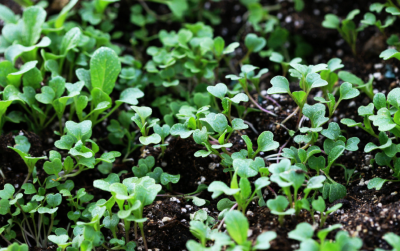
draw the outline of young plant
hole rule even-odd
[[[356,45],[358,32],[362,31],[366,26],[367,25],[361,25],[361,26],[357,28],[356,25],[353,20],[355,16],[359,14],[361,10],[357,9],[354,9],[356,10],[353,10],[349,13],[348,14],[346,18],[340,21],[339,17],[333,14],[329,14],[325,15],[325,19],[322,24],[323,27],[331,29],[337,29],[339,33],[343,38],[350,46],[353,53],[355,55],[357,54]]]
[[[258,191],[259,191],[263,188],[269,186],[270,182],[268,177],[261,177],[257,179],[254,183],[255,187],[254,191],[252,192],[251,186],[249,178],[257,175],[259,169],[265,166],[264,161],[260,158],[256,158],[256,160],[254,161],[250,159],[233,159],[233,168],[235,171],[233,175],[231,183],[229,188],[224,182],[218,181],[214,181],[209,185],[208,190],[209,192],[213,192],[212,197],[213,199],[223,194],[232,195],[235,199],[239,209],[245,214],[247,207],[254,198]],[[238,175],[241,178],[238,182]]]
[[[135,122],[139,129],[142,135],[139,139],[140,143],[144,145],[145,146],[151,144],[157,144],[161,142],[161,137],[159,134],[155,133],[149,135],[149,131],[151,127],[155,126],[158,121],[158,119],[152,120],[148,122],[146,121],[150,116],[152,114],[152,110],[151,108],[142,106],[142,107],[135,106],[131,106],[131,107],[135,112],[134,116],[130,119]],[[143,146],[142,149],[144,149]]]
[[[367,83],[364,83],[363,80],[362,80],[353,74],[349,72],[345,71],[340,71],[338,74],[339,78],[343,81],[348,82],[356,86],[354,87],[358,89],[359,89],[363,92],[372,100],[374,96],[372,83],[373,83],[374,78],[372,76]]]
[[[314,66],[307,66],[299,64],[291,64],[290,66],[294,68],[289,70],[291,76],[299,79],[299,85],[302,91],[296,91],[292,93],[289,87],[289,81],[285,77],[281,76],[277,76],[271,79],[272,87],[267,90],[267,94],[288,94],[295,102],[298,106],[299,111],[299,121],[302,115],[303,108],[307,101],[307,98],[311,90],[311,89],[328,85],[327,81],[322,79],[320,75],[316,73],[326,69],[327,65],[325,64],[321,64]]]
[[[210,248],[206,248],[204,242],[205,238],[202,238],[202,245],[192,240],[187,242],[187,248],[191,251],[221,250],[222,250],[224,246],[227,246],[229,250],[239,249],[244,251],[267,250],[270,248],[270,241],[274,240],[277,236],[276,232],[270,231],[264,232],[258,236],[254,245],[253,246],[252,241],[248,240],[249,223],[246,217],[238,211],[234,210],[233,211],[227,212],[225,216],[225,222],[227,231],[229,236],[225,233],[221,233],[216,230],[210,232],[205,225],[197,226],[201,224],[196,223],[196,232],[195,236],[207,236],[207,239],[215,240],[214,246]]]
[[[26,178],[21,186],[22,187],[31,177],[32,173],[36,172],[36,168],[35,165],[39,160],[43,159],[47,159],[47,157],[46,156],[40,157],[32,157],[29,153],[29,152],[31,145],[26,137],[21,135],[19,135],[14,138],[16,144],[13,147],[9,146],[8,147],[12,149],[19,154],[21,158],[22,158],[28,169],[28,173]]]
[[[285,77],[289,69],[291,63],[292,64],[297,64],[301,63],[302,59],[298,57],[294,58],[289,62],[285,62],[284,60],[284,56],[281,54],[276,52],[272,52],[270,57],[269,58],[270,61],[281,64],[282,70],[282,75]]]
[[[329,117],[330,119],[333,115],[334,111],[335,111],[342,100],[346,100],[351,99],[356,97],[361,93],[355,88],[353,88],[352,84],[347,82],[345,82],[340,85],[339,92],[340,90],[340,95],[338,101],[336,101],[335,96],[330,93],[327,94],[328,98],[327,102],[324,98],[320,97],[315,97],[314,99],[322,103],[326,103],[327,106],[329,111]]]
[[[82,172],[93,168],[102,161],[104,162],[111,163],[115,161],[115,158],[121,156],[120,152],[114,151],[103,153],[99,158],[95,158],[95,154],[99,151],[99,146],[92,140],[90,138],[92,134],[92,122],[88,120],[80,123],[76,123],[72,121],[67,121],[65,124],[65,128],[66,134],[57,141],[55,142],[55,146],[60,149],[67,150],[69,155],[62,164],[61,160],[61,154],[56,151],[50,151],[50,161],[45,162],[44,169],[49,175],[55,175],[57,180],[65,180],[70,177],[74,177],[78,175]],[[91,144],[91,149],[85,145],[89,143]]]
[[[236,81],[238,81],[243,89],[247,96],[254,105],[261,110],[269,114],[276,116],[276,115],[269,111],[261,107],[258,103],[258,102],[253,99],[249,91],[249,82],[253,83],[258,93],[260,94],[260,90],[261,91],[259,87],[260,77],[268,72],[268,69],[265,68],[260,70],[258,74],[256,76],[253,71],[259,68],[252,65],[246,65],[248,64],[241,66],[241,72],[239,76],[231,74],[232,75],[227,75],[226,78]]]
[[[324,200],[320,195],[317,200],[313,200],[312,202],[312,206],[313,210],[320,212],[320,218],[321,216],[320,223],[320,228],[322,228],[329,214],[337,210],[342,207],[342,203],[339,203],[330,208],[326,211],[326,205]]]
[[[377,20],[375,15],[372,13],[368,12],[364,14],[364,17],[362,21],[361,19],[361,23],[367,25],[376,26],[383,35],[386,36],[385,32],[385,28],[386,28],[390,26],[395,22],[396,18],[395,16],[388,16],[385,20],[383,24],[382,24],[381,20]]]
[[[352,251],[360,250],[363,244],[360,238],[356,237],[350,237],[348,233],[344,231],[339,231],[335,237],[335,241],[327,241],[326,238],[328,234],[332,231],[336,229],[341,228],[341,224],[336,224],[324,229],[318,231],[317,236],[320,242],[319,243],[315,240],[311,238],[314,236],[314,228],[309,224],[304,222],[297,225],[295,230],[291,231],[288,235],[290,239],[296,240],[300,242],[300,247],[297,251],[316,250],[320,251],[331,250],[354,250]]]
[[[295,209],[292,208],[288,209],[287,208],[289,204],[289,202],[285,196],[279,195],[274,199],[270,199],[267,201],[267,205],[269,209],[270,209],[272,214],[278,215],[278,220],[281,226],[283,226],[284,222],[284,216],[287,215],[291,215],[295,213]]]
[[[338,58],[333,58],[328,61],[327,66],[328,69],[321,71],[320,75],[322,79],[326,80],[328,83],[328,85],[321,87],[322,91],[323,91],[324,97],[328,97],[328,93],[333,93],[335,84],[338,82],[338,75],[334,72],[344,67],[344,66],[345,65],[341,64],[342,60]]]

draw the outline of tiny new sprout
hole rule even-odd
[[[241,66],[241,72],[238,76],[231,74],[226,76],[226,78],[236,81],[238,81],[246,94],[250,100],[256,107],[265,112],[274,116],[276,116],[275,114],[263,108],[259,105],[257,101],[254,100],[249,92],[249,81],[254,84],[258,93],[260,94],[260,91],[259,84],[261,76],[267,73],[268,69],[265,68],[260,70],[258,74],[256,76],[254,73],[255,70],[259,68],[252,65],[246,65],[248,64]]]
[[[295,230],[288,233],[289,238],[296,240],[300,242],[300,248],[296,251],[322,250],[350,250],[354,251],[359,250],[362,246],[362,242],[360,238],[356,237],[350,237],[348,233],[344,231],[339,231],[335,237],[335,241],[326,241],[327,235],[332,231],[336,229],[341,228],[341,224],[336,224],[324,229],[318,231],[317,236],[320,241],[320,244],[312,238],[314,235],[314,228],[308,223],[304,222],[297,225]]]
[[[356,9],[355,9],[348,14],[346,18],[341,21],[340,20],[337,16],[333,14],[329,14],[325,15],[325,19],[322,24],[323,27],[331,29],[337,29],[340,34],[343,38],[350,46],[354,55],[357,55],[356,46],[358,32],[363,30],[366,26],[365,24],[360,26],[361,27],[357,28],[353,20],[356,15],[360,13],[360,10]]]
[[[345,65],[341,64],[342,60],[338,58],[333,58],[328,61],[327,66],[328,69],[321,71],[320,75],[322,79],[326,80],[329,84],[326,86],[321,87],[322,90],[324,94],[324,97],[328,97],[328,93],[333,93],[334,86],[337,82],[338,80],[338,76],[335,72],[335,71],[344,67],[344,66]]]
[[[324,200],[320,195],[317,200],[313,200],[312,203],[312,208],[320,213],[321,220],[320,221],[320,228],[322,228],[329,214],[337,210],[342,207],[342,203],[339,203],[330,208],[326,211],[326,205]]]
[[[353,74],[349,72],[345,71],[340,71],[338,74],[339,78],[344,81],[352,84],[355,85],[355,88],[359,89],[363,92],[372,100],[374,96],[372,84],[374,79],[372,76],[367,83],[364,83],[364,81]]]
[[[276,76],[273,78],[271,80],[272,87],[267,90],[267,94],[288,94],[295,102],[298,106],[299,111],[299,121],[302,115],[303,108],[307,101],[307,98],[312,88],[321,87],[328,85],[327,81],[322,79],[320,75],[316,73],[326,69],[327,65],[325,64],[321,64],[314,66],[309,66],[298,64],[291,64],[289,65],[295,69],[290,69],[291,76],[299,79],[299,85],[302,91],[296,91],[292,93],[289,87],[289,81],[285,77],[281,76]]]
[[[341,84],[339,89],[340,91],[340,95],[338,101],[336,101],[335,97],[331,93],[327,93],[328,99],[326,102],[324,98],[320,97],[315,97],[314,99],[322,103],[326,103],[327,106],[329,111],[329,117],[330,119],[333,115],[334,111],[335,111],[342,100],[346,100],[351,99],[356,97],[361,93],[355,88],[353,88],[352,84],[347,82],[345,82]]]
[[[270,199],[267,201],[267,205],[269,209],[270,209],[272,214],[278,215],[278,220],[281,226],[283,226],[284,220],[284,216],[286,215],[290,215],[295,213],[295,209],[291,208],[287,210],[286,211],[287,206],[288,208],[289,202],[285,196],[279,195],[274,199]]]
[[[134,116],[131,118],[136,124],[139,128],[139,129],[142,134],[142,135],[139,139],[140,143],[143,144],[142,151],[144,148],[144,146],[151,144],[156,144],[160,143],[162,139],[160,135],[156,133],[151,134],[153,135],[148,135],[151,127],[155,126],[159,119],[155,119],[150,121],[149,123],[146,121],[150,116],[152,113],[152,109],[148,107],[144,107],[132,106],[131,108],[136,112]]]
[[[229,188],[224,182],[218,181],[213,181],[208,188],[208,192],[213,192],[212,197],[213,199],[223,194],[232,195],[235,199],[238,205],[238,207],[244,214],[247,208],[250,203],[255,197],[256,193],[262,189],[270,184],[269,177],[261,177],[257,179],[254,183],[255,188],[253,192],[252,191],[250,182],[248,178],[256,176],[258,173],[258,167],[263,160],[259,158],[254,161],[250,159],[235,159],[233,162],[233,166],[235,171],[233,175],[231,183]],[[240,181],[238,183],[238,176],[240,177]],[[265,165],[263,162],[261,165]]]
[[[15,144],[14,147],[8,146],[8,147],[12,149],[20,155],[26,165],[28,169],[28,174],[26,178],[21,186],[22,186],[28,181],[31,176],[35,171],[35,165],[39,160],[43,159],[47,159],[47,157],[46,156],[40,157],[31,157],[29,153],[28,153],[31,146],[31,145],[26,137],[21,135],[19,135],[15,137],[16,146]]]
[[[276,52],[272,52],[270,57],[269,58],[270,61],[281,64],[282,70],[282,75],[285,77],[289,69],[291,63],[292,64],[297,64],[301,63],[302,59],[298,57],[297,57],[293,59],[289,62],[285,62],[282,54]]]

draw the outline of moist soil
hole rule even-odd
[[[195,158],[193,153],[203,148],[195,143],[191,138],[185,139],[169,137],[165,154],[161,158],[159,149],[148,147],[141,153],[138,149],[132,155],[132,161],[122,162],[118,159],[113,165],[112,172],[118,173],[125,170],[120,179],[133,176],[132,169],[138,159],[151,155],[156,158],[156,166],[162,166],[164,171],[173,174],[180,174],[180,181],[172,186],[172,192],[167,194],[175,197],[158,196],[152,205],[145,207],[144,214],[148,219],[144,224],[147,242],[151,250],[186,250],[185,245],[187,241],[194,238],[189,229],[190,215],[200,209],[191,202],[180,197],[180,193],[194,192],[201,183],[208,185],[213,181],[219,180],[229,184],[230,177],[219,164],[219,157],[211,155],[205,158]],[[306,0],[303,12],[295,12],[292,3],[279,1],[282,9],[272,13],[280,18],[281,26],[287,29],[291,35],[300,35],[314,50],[305,60],[310,64],[325,63],[333,57],[341,58],[346,69],[366,81],[372,74],[375,78],[373,85],[376,90],[387,94],[392,89],[399,86],[399,61],[382,61],[377,55],[386,48],[385,39],[376,28],[369,27],[359,34],[357,48],[358,52],[357,56],[352,55],[351,50],[335,30],[324,29],[321,25],[325,14],[330,13],[343,17],[352,10],[358,8],[364,14],[372,2],[363,0],[347,1],[316,1]],[[359,236],[363,242],[362,250],[373,250],[378,247],[388,249],[389,245],[381,237],[388,232],[400,233],[399,222],[400,218],[399,201],[400,183],[386,183],[380,191],[366,189],[368,181],[375,177],[392,179],[390,169],[375,165],[370,167],[369,162],[373,155],[363,153],[364,146],[371,140],[370,136],[360,129],[343,127],[349,137],[360,137],[359,151],[347,152],[338,159],[339,163],[357,171],[347,185],[347,194],[345,198],[327,205],[329,207],[339,202],[343,203],[343,207],[329,216],[324,227],[339,223],[352,236]],[[298,117],[294,116],[285,123],[285,128],[278,124],[294,111],[296,104],[287,95],[277,95],[271,96],[280,106],[253,93],[254,99],[260,101],[260,105],[274,112],[277,117],[261,112],[250,113],[245,119],[252,125],[249,129],[241,131],[232,137],[232,152],[247,148],[240,136],[246,134],[255,142],[258,134],[264,131],[274,132],[274,139],[286,147],[296,146],[286,128],[294,130]],[[5,178],[0,178],[0,189],[8,182],[18,188],[26,176],[26,168],[20,157],[7,146],[14,146],[14,136],[19,133],[27,136],[32,146],[30,153],[33,157],[47,155],[50,150],[55,150],[54,141],[58,139],[51,128],[39,135],[25,131],[24,125],[6,124],[4,131],[11,132],[0,136],[0,166]],[[313,223],[313,217],[307,212],[302,212],[298,217],[286,215],[284,226],[279,226],[276,215],[270,214],[268,207],[260,207],[252,202],[247,211],[251,232],[250,238],[255,240],[262,231],[275,231],[278,237],[271,242],[271,250],[293,250],[299,247],[299,242],[287,238],[287,233],[292,230],[301,222]],[[218,10],[223,23],[213,27],[215,36],[221,35],[227,43],[238,40],[242,41],[246,34],[253,31],[241,18],[246,10],[239,2],[226,0],[218,2],[208,1],[209,8]],[[107,177],[95,169],[73,178],[76,190],[84,187],[87,192],[95,196],[93,201],[103,198],[108,199],[108,194],[93,188],[93,180]],[[355,99],[341,103],[331,121],[338,122],[343,118],[351,118],[357,121],[361,121],[357,114],[357,108],[372,101],[362,94]],[[103,124],[94,129],[93,136],[103,150],[122,150],[111,145],[106,138],[108,132]],[[120,12],[116,21],[116,30],[130,32],[125,24],[129,14],[129,0],[120,1]],[[216,205],[220,198],[212,201],[210,192],[204,191],[197,196],[210,202],[201,208],[217,219],[218,211]],[[150,33],[156,33],[161,29],[172,30],[180,27],[175,23],[156,23],[149,28]],[[251,64],[264,68],[273,69],[270,60],[252,55]],[[331,177],[341,184],[346,184],[343,168],[335,167],[331,171]],[[261,86],[264,91],[270,87],[269,80],[281,72],[276,72],[267,75],[261,82]],[[165,6],[149,3],[149,7],[159,14],[169,13]],[[38,175],[42,180],[46,177],[42,167],[44,161],[38,161],[37,166]],[[17,13],[22,11],[10,0],[5,3]],[[388,68],[395,74],[396,78],[384,78]],[[61,205],[58,214],[63,215],[67,213],[68,209]],[[245,52],[245,48],[235,56],[234,61],[240,59]],[[313,97],[319,93],[310,93],[308,104],[314,103]],[[144,248],[141,236],[137,242],[140,250]],[[49,6],[49,13],[56,11],[57,4]],[[67,223],[60,218],[59,226],[64,228]],[[0,225],[5,225],[6,217],[0,217]],[[275,1],[262,1],[262,5],[270,5]],[[111,232],[104,231],[105,238],[111,238]],[[265,200],[273,198],[272,194],[265,193]],[[337,231],[329,233],[328,238],[333,239]],[[124,229],[120,229],[118,236],[125,236]],[[142,105],[149,104],[152,100],[144,100]],[[399,27],[400,23],[397,21],[392,27]],[[130,235],[133,240],[133,229],[130,229]],[[273,189],[277,191],[279,187],[272,185]],[[266,162],[267,166],[275,162]],[[358,15],[356,22],[362,17]],[[1,246],[6,244],[0,240]],[[249,102],[246,106],[253,107]],[[384,13],[379,18],[384,19]]]

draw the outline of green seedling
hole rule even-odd
[[[298,57],[294,58],[289,62],[285,62],[284,60],[284,56],[281,54],[276,52],[272,52],[270,57],[269,58],[270,61],[281,64],[282,70],[282,75],[285,77],[289,69],[291,63],[292,64],[297,64],[301,63],[302,59]]]
[[[355,55],[357,54],[356,45],[358,32],[362,31],[366,26],[367,25],[361,25],[361,26],[357,28],[356,25],[353,20],[355,16],[359,14],[360,10],[359,9],[355,9],[350,12],[345,19],[341,20],[337,16],[333,14],[329,14],[325,15],[325,19],[322,24],[323,27],[331,29],[337,29],[339,33],[343,38],[350,46],[353,53]]]
[[[260,51],[264,48],[267,43],[267,41],[262,37],[258,37],[256,34],[250,33],[246,35],[245,40],[245,45],[248,51],[247,52],[241,60],[241,63],[246,61],[252,52],[256,53]]]
[[[395,16],[388,16],[385,20],[383,24],[382,24],[381,20],[377,20],[375,15],[372,13],[368,12],[364,14],[364,17],[362,21],[361,19],[361,23],[367,25],[376,26],[383,35],[385,36],[385,28],[389,27],[390,26],[395,22],[396,18]]]
[[[223,194],[229,195],[233,195],[238,205],[238,208],[244,213],[246,212],[246,208],[255,197],[256,194],[263,188],[270,184],[269,178],[265,177],[261,177],[257,179],[254,184],[256,188],[252,191],[250,182],[249,178],[257,175],[259,168],[266,166],[261,158],[256,158],[256,160],[254,161],[250,159],[233,159],[233,166],[234,172],[231,183],[229,188],[224,182],[218,181],[213,181],[208,188],[209,193],[213,191],[212,198],[216,198]],[[241,178],[238,182],[238,175]]]
[[[243,89],[247,96],[254,105],[261,110],[269,114],[276,116],[276,115],[269,111],[261,107],[258,103],[258,102],[253,99],[249,92],[249,81],[254,84],[255,88],[260,95],[260,89],[259,84],[261,76],[267,73],[269,70],[265,68],[260,70],[258,74],[256,76],[254,72],[254,71],[259,68],[252,65],[246,65],[248,64],[241,66],[241,72],[239,76],[231,74],[232,75],[227,75],[226,78],[236,81],[238,81]]]
[[[397,58],[395,59],[400,60],[400,52],[398,50],[394,49],[386,49],[385,51],[381,52],[381,55],[380,53],[379,57],[385,59],[383,60],[388,60],[392,58]]]
[[[340,71],[338,74],[339,78],[344,81],[352,84],[355,85],[355,88],[359,89],[363,92],[372,100],[374,96],[372,84],[374,79],[372,76],[367,83],[363,83],[365,82],[353,74],[349,72],[345,71]]]
[[[353,127],[357,126],[367,132],[371,135],[377,138],[379,138],[378,137],[372,127],[369,117],[370,116],[374,114],[374,105],[375,104],[371,103],[367,106],[360,106],[358,109],[358,115],[364,117],[363,123],[358,123],[351,119],[346,118],[341,120],[341,123],[346,125],[349,127]],[[374,100],[378,101],[382,96],[377,94],[376,96],[375,94]],[[384,106],[386,106],[386,100],[383,94],[382,93],[383,96]]]
[[[361,93],[355,88],[353,88],[352,84],[347,82],[343,82],[340,86],[339,90],[340,94],[338,101],[336,101],[335,97],[330,93],[327,94],[328,98],[327,102],[324,98],[320,97],[315,97],[314,99],[322,103],[326,103],[327,106],[329,111],[329,117],[330,119],[333,115],[334,111],[335,111],[342,100],[346,100],[351,99],[356,97]]]
[[[149,132],[150,128],[154,126],[158,121],[158,119],[149,121],[149,122],[146,121],[150,116],[152,113],[152,109],[148,107],[144,107],[132,106],[131,108],[135,111],[135,115],[130,119],[135,122],[139,129],[142,135],[139,139],[140,143],[144,145],[145,146],[151,144],[157,144],[161,142],[161,137],[159,134],[155,133],[149,135]]]
[[[90,138],[92,134],[92,122],[88,120],[80,123],[76,123],[72,121],[67,121],[65,124],[66,135],[62,136],[59,140],[54,143],[56,147],[63,150],[68,150],[69,155],[62,164],[61,160],[61,154],[55,151],[51,151],[50,156],[50,161],[45,162],[44,169],[48,174],[53,175],[59,180],[64,180],[70,177],[74,177],[78,175],[82,172],[93,168],[102,161],[104,162],[111,163],[115,161],[115,158],[121,156],[120,152],[114,151],[103,153],[99,158],[95,158],[95,154],[99,151],[99,146],[92,140]],[[91,148],[86,146],[87,142],[91,144]]]
[[[327,65],[323,64],[318,65],[314,66],[307,66],[299,64],[291,64],[290,66],[294,68],[289,70],[291,76],[299,79],[299,85],[302,91],[291,92],[289,86],[289,81],[285,77],[281,76],[277,76],[271,79],[272,87],[267,90],[267,94],[288,94],[295,102],[298,106],[300,111],[299,114],[299,118],[301,118],[303,109],[307,101],[307,98],[311,90],[311,89],[328,85],[328,82],[322,79],[320,75],[316,73],[326,69]]]
[[[360,238],[356,237],[350,237],[347,232],[343,231],[338,232],[335,237],[335,241],[327,241],[326,238],[328,234],[332,231],[336,229],[341,228],[341,224],[336,224],[329,227],[325,229],[318,231],[317,236],[320,242],[320,243],[312,239],[314,232],[314,228],[309,224],[304,222],[297,225],[295,230],[291,231],[288,235],[290,239],[296,240],[300,242],[300,246],[299,251],[314,250],[318,250],[322,251],[329,250],[341,250],[345,249],[352,250],[359,250],[362,246],[362,242]]]
[[[326,80],[329,84],[326,86],[321,87],[322,90],[324,94],[324,97],[328,97],[328,93],[333,93],[335,84],[338,82],[338,75],[334,72],[344,67],[342,63],[341,64],[342,60],[338,58],[333,58],[328,61],[327,66],[328,69],[324,70],[320,73],[322,79]]]
[[[284,216],[286,215],[290,215],[295,213],[295,209],[291,208],[287,210],[286,210],[289,204],[289,202],[286,197],[279,195],[274,199],[270,199],[267,201],[267,205],[269,209],[270,209],[272,214],[278,215],[278,220],[281,226],[283,226],[284,222]]]
[[[343,206],[341,205],[343,204],[339,203],[330,208],[326,211],[326,205],[324,199],[320,196],[319,195],[318,199],[312,201],[312,208],[316,211],[320,212],[320,218],[321,216],[320,223],[320,228],[322,228],[329,214],[337,210]]]
[[[30,178],[32,174],[32,173],[36,172],[35,169],[36,169],[35,165],[38,161],[42,159],[46,159],[48,157],[42,156],[44,157],[32,157],[29,153],[29,152],[31,145],[28,140],[25,136],[20,135],[15,137],[15,141],[16,145],[13,146],[15,147],[7,146],[12,149],[17,153],[18,153],[23,160],[26,165],[28,169],[28,173],[26,178],[21,186],[23,186]]]

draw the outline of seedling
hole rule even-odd
[[[320,228],[322,228],[329,214],[337,210],[342,207],[342,203],[339,203],[330,208],[326,212],[326,207],[324,199],[320,196],[319,196],[317,200],[313,200],[312,202],[312,206],[313,210],[320,212],[320,218],[321,216],[320,223]]]
[[[367,83],[363,83],[365,82],[353,74],[349,72],[345,71],[340,71],[338,74],[339,78],[344,81],[352,84],[355,85],[355,88],[359,89],[363,92],[372,100],[374,96],[372,84],[374,79],[372,76]]]
[[[291,63],[292,64],[297,64],[301,63],[302,59],[298,57],[294,58],[289,62],[285,62],[284,59],[283,55],[280,55],[282,54],[276,52],[272,52],[270,57],[269,58],[270,61],[281,64],[282,70],[282,75],[285,77],[289,69]]]
[[[357,97],[360,93],[357,89],[353,88],[352,84],[347,82],[345,82],[341,84],[339,89],[340,91],[340,95],[338,101],[336,101],[335,97],[330,93],[327,94],[329,100],[325,101],[326,100],[320,97],[315,97],[314,99],[321,102],[322,103],[326,103],[327,106],[329,111],[329,117],[330,119],[333,115],[334,111],[335,111],[342,100],[346,100],[351,99]]]
[[[35,165],[38,161],[42,159],[46,159],[48,157],[42,156],[44,157],[33,157],[28,153],[30,149],[31,145],[28,140],[25,136],[20,135],[15,137],[16,146],[15,144],[14,147],[8,146],[8,147],[12,149],[20,155],[26,165],[28,169],[28,173],[26,178],[21,186],[23,186],[30,178],[33,172],[35,172]]]
[[[323,64],[318,65],[314,66],[307,66],[299,64],[290,64],[295,69],[290,69],[291,76],[299,79],[299,85],[302,91],[296,91],[292,93],[289,87],[289,81],[285,77],[281,76],[277,76],[271,79],[272,87],[267,90],[267,94],[288,94],[295,102],[298,106],[300,110],[299,115],[299,119],[301,118],[304,105],[306,104],[307,98],[311,90],[311,89],[328,85],[328,82],[322,79],[318,72],[325,70],[327,65]]]
[[[320,241],[320,243],[312,239],[314,232],[314,228],[309,224],[304,222],[297,225],[295,230],[288,233],[289,238],[296,240],[301,242],[299,250],[303,251],[310,250],[330,250],[332,249],[337,250],[341,250],[346,247],[349,248],[351,247],[351,250],[359,250],[362,246],[362,242],[360,238],[356,237],[350,237],[347,232],[343,231],[339,231],[336,235],[335,242],[330,241],[326,241],[327,235],[332,231],[336,229],[341,228],[340,224],[333,225],[328,228],[318,231],[317,236]]]
[[[295,209],[291,208],[287,210],[286,210],[289,204],[289,202],[286,197],[279,195],[274,199],[270,199],[267,201],[267,205],[269,209],[270,209],[272,214],[278,215],[278,220],[281,226],[283,226],[284,222],[284,216],[286,215],[290,215],[295,213]]]
[[[328,70],[322,70],[320,74],[322,79],[327,80],[328,84],[329,85],[321,87],[322,91],[323,89],[324,97],[328,97],[328,93],[333,93],[335,84],[338,82],[338,75],[334,72],[344,67],[344,66],[345,65],[341,64],[342,60],[338,58],[333,58],[328,61],[327,66]]]
[[[367,25],[362,25],[357,28],[353,20],[355,16],[359,14],[361,10],[355,9],[348,14],[346,18],[340,21],[339,17],[333,14],[329,14],[325,15],[325,19],[322,24],[323,27],[331,29],[337,29],[339,33],[343,38],[350,46],[353,53],[355,55],[357,54],[356,47],[357,38],[358,32],[362,31],[366,26]]]

